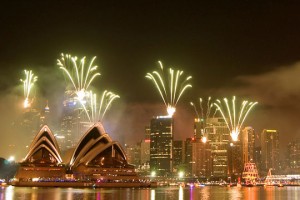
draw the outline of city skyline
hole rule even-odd
[[[92,87],[112,90],[121,96],[113,106],[104,123],[106,130],[116,140],[127,142],[125,138],[129,140],[143,138],[144,129],[153,115],[165,115],[164,106],[157,92],[145,77],[146,73],[156,67],[156,63],[159,59],[168,67],[178,68],[193,76],[192,82],[193,88],[187,91],[179,103],[174,117],[176,122],[175,139],[184,139],[193,135],[192,129],[193,125],[194,111],[189,105],[189,101],[195,101],[200,97],[210,96],[219,98],[235,96],[259,103],[246,121],[245,126],[252,126],[258,134],[264,129],[275,129],[286,136],[282,140],[284,145],[300,133],[298,122],[299,113],[300,83],[297,78],[300,73],[299,32],[296,26],[300,18],[295,5],[281,4],[266,2],[216,4],[210,3],[200,3],[200,5],[155,3],[117,5],[111,4],[76,4],[72,5],[44,3],[37,4],[31,3],[13,3],[5,5],[6,10],[2,12],[1,17],[4,24],[3,31],[0,35],[2,42],[0,66],[3,72],[0,76],[1,98],[1,138],[7,143],[6,136],[11,137],[11,125],[19,112],[17,102],[22,97],[19,80],[24,69],[31,70],[40,77],[36,84],[39,98],[49,102],[50,111],[59,115],[62,98],[58,95],[64,91],[65,80],[56,62],[61,52],[79,56],[97,57],[96,61],[101,75]]]

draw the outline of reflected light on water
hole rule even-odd
[[[72,188],[68,188],[67,193],[67,200],[72,200],[73,199],[72,195],[73,196],[72,192]]]
[[[292,199],[296,200],[300,199],[298,196],[299,196],[299,195],[298,191],[299,193],[299,188],[297,187],[289,187],[291,188],[287,188],[287,199]]]
[[[183,200],[184,199],[183,196],[183,188],[181,187],[179,187],[178,197],[179,195],[178,199],[180,200]]]
[[[267,195],[266,195],[268,200],[270,200],[274,199],[274,194],[275,190],[273,189],[276,187],[272,186],[268,186],[264,187],[264,189],[265,190]]]
[[[13,199],[30,200],[40,199],[47,200],[57,199],[58,200],[96,199],[98,200],[102,199],[109,200],[162,200],[175,199],[184,200],[201,199],[205,200],[216,199],[226,199],[230,200],[241,199],[245,200],[272,199],[300,199],[300,187],[285,187],[279,188],[275,186],[269,187],[241,187],[243,188],[231,187],[208,186],[202,187],[169,187],[147,188],[63,188],[29,187],[18,187],[8,186],[6,187],[0,188],[0,200],[9,200]]]
[[[190,187],[190,200],[193,200],[194,198],[193,194],[194,190],[192,189],[195,187]]]
[[[97,192],[96,194],[96,198],[97,200],[101,200],[101,196],[100,192]]]
[[[257,193],[258,189],[255,187],[249,187],[245,189],[245,193],[244,198],[246,200],[254,200],[258,199],[258,195],[257,197],[258,191]]]
[[[240,188],[236,187],[232,187],[232,188],[230,187],[228,191],[229,195],[229,199],[242,199],[242,194]]]
[[[37,188],[35,187],[33,187],[33,192],[31,194],[31,199],[33,200],[37,200],[38,196],[37,198]]]
[[[5,199],[8,200],[14,199],[14,191],[12,186],[10,186],[6,188],[5,193]]]
[[[151,200],[155,200],[155,190],[153,188],[151,191]]]
[[[202,193],[201,197],[204,199],[209,199],[210,195],[209,191],[210,192],[209,188],[210,189],[209,187],[204,187],[204,189],[203,187],[201,191]]]

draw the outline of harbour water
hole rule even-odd
[[[47,200],[79,200],[83,199],[86,200],[90,199],[103,200],[155,200],[168,200],[173,199],[184,200],[201,199],[205,200],[214,199],[234,200],[239,199],[247,200],[264,199],[270,200],[273,199],[300,199],[300,187],[286,186],[288,187],[277,187],[273,186],[269,187],[241,187],[243,188],[233,187],[207,186],[198,188],[180,187],[169,187],[147,188],[68,188],[55,188],[21,187],[8,186],[0,188],[0,200],[7,200],[15,199],[22,200],[40,200],[38,199]]]

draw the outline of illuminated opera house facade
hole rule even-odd
[[[148,181],[139,177],[136,173],[133,165],[128,164],[124,150],[121,147],[118,142],[112,140],[105,131],[101,123],[95,123],[83,136],[68,160],[63,161],[61,155],[57,141],[50,129],[45,124],[34,139],[25,158],[20,164],[14,180],[13,185],[20,186],[94,186],[92,187],[119,186],[129,187],[134,186],[148,186]]]

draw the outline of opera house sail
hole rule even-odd
[[[45,179],[49,180],[62,179],[65,177],[65,167],[63,166],[58,144],[54,136],[48,127],[49,126],[44,125],[32,142],[30,146],[29,151],[24,159],[20,164],[20,166],[15,176],[16,179],[20,181],[35,181],[38,179]]]
[[[70,159],[67,163],[63,163],[60,153],[58,144],[53,134],[47,126],[44,126],[36,136],[31,145],[28,153],[23,162],[21,162],[15,177],[14,185],[19,186],[64,186],[68,187],[72,186],[81,187],[91,186],[96,187],[132,187],[149,186],[150,183],[146,180],[140,178],[136,173],[133,165],[128,164],[126,156],[124,151],[118,142],[112,140],[105,131],[101,123],[98,122],[91,127],[83,136],[77,145]]]
[[[103,182],[125,181],[129,181],[133,182],[139,180],[136,174],[133,166],[128,164],[127,161],[126,156],[121,146],[116,142],[111,140],[111,138],[105,133],[104,129],[100,123],[97,123],[89,129],[79,142],[71,158],[69,166],[73,174],[75,179],[86,179],[94,181]]]

